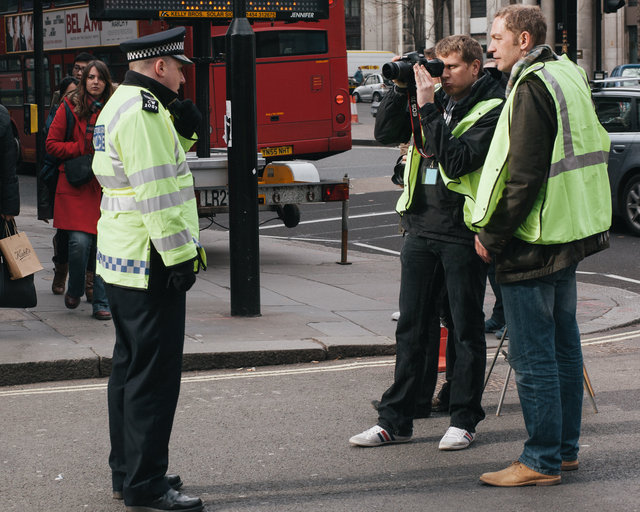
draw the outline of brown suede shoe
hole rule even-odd
[[[562,461],[561,466],[561,470],[564,471],[571,471],[578,470],[579,466],[579,462],[576,458],[576,460],[570,461]]]
[[[504,487],[512,487],[533,485],[540,486],[547,486],[561,484],[561,475],[546,475],[535,471],[517,461],[505,469],[497,472],[483,473],[480,478],[480,481],[488,485]]]

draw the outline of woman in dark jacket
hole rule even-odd
[[[64,167],[64,161],[93,152],[93,131],[98,114],[104,104],[112,94],[113,88],[109,72],[105,63],[98,60],[90,61],[84,70],[77,90],[64,99],[50,127],[46,143],[47,153],[63,161],[60,166],[54,206],[54,227],[68,231],[69,235],[69,282],[65,300],[66,308],[75,309],[79,304],[85,288],[85,270],[95,242],[97,231],[97,222],[100,215],[101,188],[95,177],[89,182],[78,187],[72,186],[67,180]],[[93,297],[93,315],[96,319],[109,320],[111,316],[102,280],[97,277],[94,282]],[[64,104],[72,110],[74,122],[71,140],[64,140],[67,129],[67,116]]]
[[[16,164],[17,160],[16,147],[10,117],[7,110],[4,106],[0,105],[0,215],[3,219],[10,220],[19,214],[20,207],[19,186],[16,174]]]

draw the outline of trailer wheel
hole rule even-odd
[[[286,204],[283,206],[277,208],[278,217],[282,220],[285,226],[289,228],[294,228],[299,224],[300,220],[300,211],[298,206],[294,204]]]

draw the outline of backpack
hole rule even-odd
[[[45,152],[43,162],[43,166],[39,174],[45,184],[54,191],[57,184],[58,172],[58,168],[63,159],[59,159]],[[56,107],[51,109],[49,114],[45,122],[45,125],[43,130],[44,140],[48,137],[48,132],[52,122],[60,106],[64,105],[66,113],[66,120],[65,141],[71,140],[75,123],[75,118],[65,99]]]

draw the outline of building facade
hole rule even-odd
[[[397,54],[433,46],[442,37],[452,34],[471,34],[486,48],[489,41],[487,36],[495,12],[505,5],[516,3],[540,6],[548,21],[547,43],[554,47],[557,53],[565,53],[586,70],[590,77],[596,69],[609,72],[618,64],[638,62],[638,0],[627,0],[625,6],[612,13],[602,13],[601,6],[605,0],[365,0],[345,0],[347,19],[347,49],[392,51]]]

